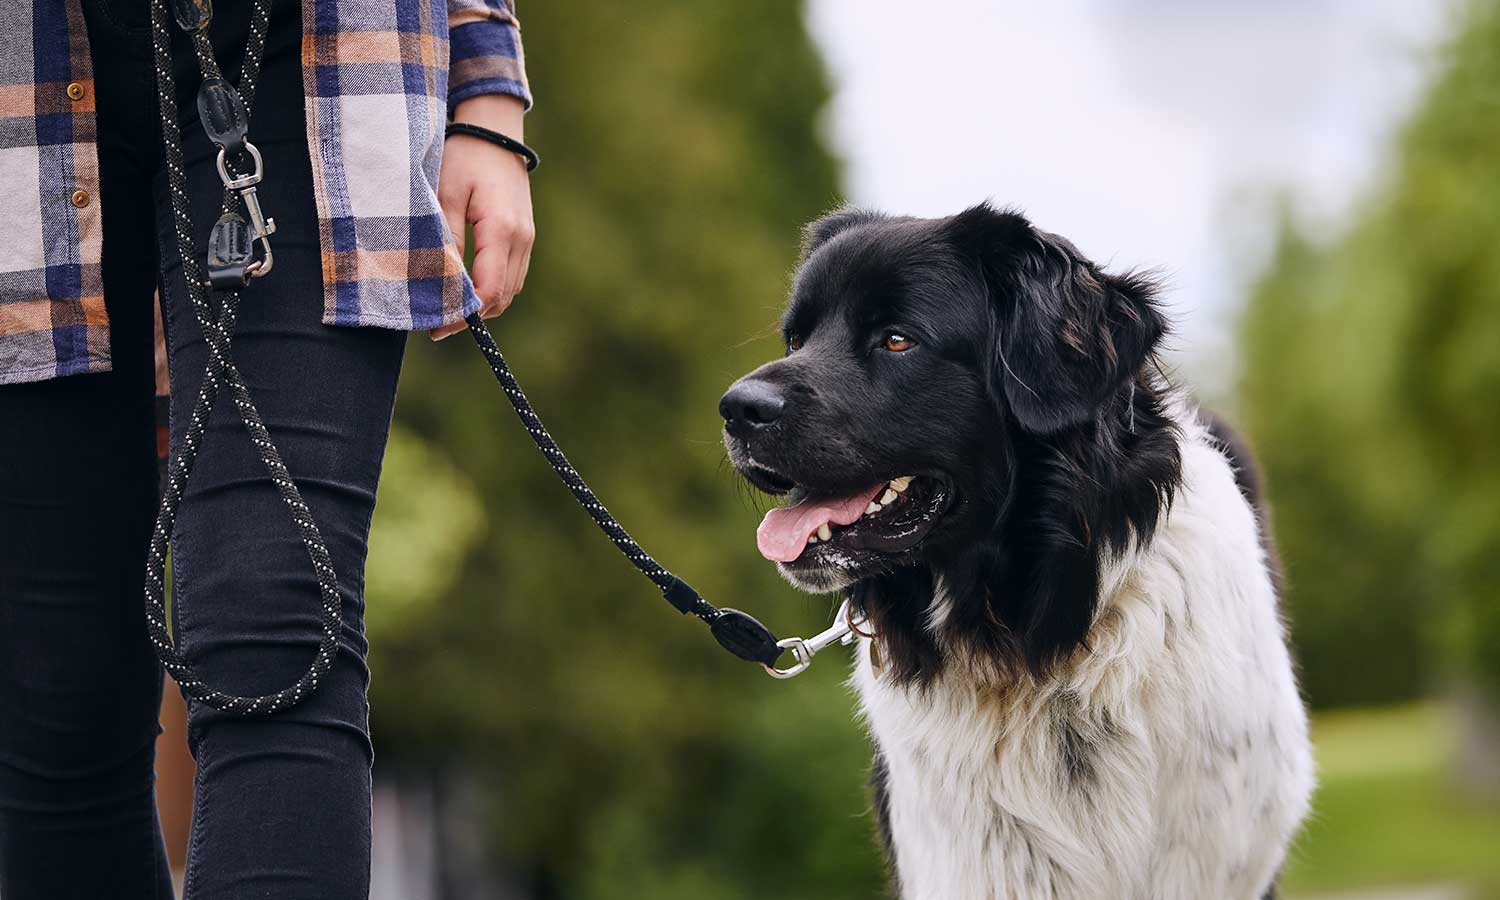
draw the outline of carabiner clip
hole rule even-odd
[[[273,264],[273,255],[268,237],[276,231],[276,224],[274,219],[264,216],[254,186],[240,190],[241,197],[245,204],[254,240],[260,244],[261,252],[260,258],[250,263],[246,270],[251,277],[262,277],[271,271]]]
[[[830,627],[811,638],[792,637],[778,641],[778,646],[791,652],[796,662],[785,670],[772,665],[763,664],[763,668],[774,678],[785,680],[795,677],[809,668],[815,655],[833,644],[848,645],[854,641],[856,634],[852,620],[850,600],[846,598],[840,606]]]
[[[237,176],[230,172],[227,161],[227,150],[221,146],[216,157],[216,166],[221,180],[226,188],[238,192],[245,206],[253,241],[260,243],[261,253],[259,258],[248,263],[245,267],[245,273],[250,277],[262,277],[272,270],[274,259],[268,236],[276,232],[276,224],[273,218],[265,216],[258,199],[256,186],[262,181],[264,172],[263,159],[257,147],[246,139],[243,144],[243,149],[250,157],[254,167],[249,174]]]

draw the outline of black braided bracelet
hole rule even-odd
[[[528,172],[535,170],[539,164],[539,155],[525,144],[501,133],[473,124],[457,122],[448,122],[445,131],[445,137],[456,135],[466,135],[484,140],[494,144],[523,158]]]

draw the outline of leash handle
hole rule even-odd
[[[262,217],[253,190],[261,175],[258,156],[244,136],[269,24],[269,0],[254,0],[237,104],[225,93],[215,105],[218,114],[205,118],[205,129],[220,149],[220,173],[225,185],[222,207],[225,217],[231,216],[248,192],[254,239],[262,243],[263,257],[252,262],[240,252],[248,246],[243,229],[221,231],[214,247],[237,272],[235,289],[220,291],[218,309],[210,302],[208,280],[193,249],[194,231],[177,110],[166,0],[152,0],[152,31],[161,126],[173,219],[187,293],[210,356],[182,443],[169,462],[167,480],[148,552],[145,599],[148,634],[160,660],[187,696],[218,709],[245,715],[266,715],[291,707],[310,696],[335,661],[342,624],[342,602],[330,556],[308,508],[284,464],[231,357],[231,340],[239,303],[238,287],[272,267],[267,238],[275,223]],[[184,495],[218,394],[226,387],[263,465],[287,508],[314,570],[321,601],[321,638],[312,662],[297,681],[274,694],[244,697],[217,690],[202,680],[177,644],[165,604],[165,562],[178,508]],[[187,3],[177,7],[201,13],[203,19],[181,24],[190,35],[205,83],[222,80],[206,30],[208,4]],[[249,176],[232,176],[223,162],[229,144],[248,151],[256,165]],[[229,286],[216,279],[215,288]]]

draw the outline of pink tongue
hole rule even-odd
[[[855,494],[840,498],[828,498],[814,501],[806,499],[793,506],[776,508],[769,511],[757,531],[757,545],[763,556],[770,561],[791,562],[800,556],[806,546],[807,538],[823,524],[848,525],[857,520],[877,494],[886,486],[883,482]]]

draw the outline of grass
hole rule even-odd
[[[1374,710],[1338,711],[1317,716],[1313,725],[1320,781],[1312,816],[1292,854],[1283,883],[1288,894],[1297,896],[1370,887],[1442,882],[1471,885],[1479,897],[1500,899],[1500,809],[1483,809],[1466,801],[1452,779],[1449,765],[1454,739],[1452,726],[1441,706],[1429,704]]]

